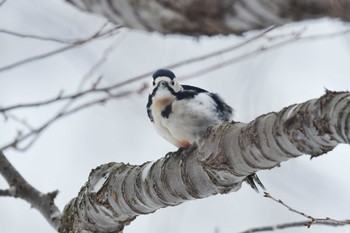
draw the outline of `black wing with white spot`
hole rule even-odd
[[[188,99],[194,98],[194,97],[200,93],[209,93],[209,92],[203,89],[196,87],[188,85],[181,85],[183,89],[183,90],[179,91],[181,92],[176,93],[176,96],[177,100]]]
[[[218,95],[214,93],[211,93],[209,94],[215,102],[216,104],[216,110],[218,113],[220,118],[224,121],[228,121],[232,120],[232,117],[233,111],[232,107],[225,103],[223,99]]]
[[[212,98],[216,105],[216,110],[219,116],[222,121],[230,121],[232,117],[233,110],[232,107],[225,103],[224,101],[218,94],[212,93],[200,88],[188,85],[182,85],[183,89],[183,90],[178,93],[176,97],[178,100],[185,99],[189,99],[193,98],[200,93],[206,93]]]

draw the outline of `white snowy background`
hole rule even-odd
[[[112,161],[136,164],[158,159],[176,148],[156,134],[146,114],[147,91],[141,94],[111,101],[104,105],[86,109],[60,120],[47,129],[33,146],[24,153],[10,149],[5,151],[6,156],[27,180],[42,192],[61,190],[55,202],[61,210],[78,192],[87,179],[89,172],[98,165]],[[350,89],[350,35],[327,39],[293,44],[268,52],[195,78],[186,80],[186,84],[195,85],[220,94],[235,110],[235,120],[247,122],[264,113],[277,111],[286,106],[322,96],[325,88],[340,91]],[[203,38],[196,39],[182,36],[163,36],[156,33],[137,32],[124,29],[113,39],[99,40],[50,58],[30,63],[11,70],[0,72],[0,105],[5,106],[27,102],[44,100],[56,96],[63,88],[67,94],[75,91],[81,79],[101,57],[104,51],[115,40],[119,40],[110,56],[93,77],[103,75],[102,85],[109,85],[182,60],[217,50],[244,40],[235,36]],[[166,208],[146,216],[140,216],[125,229],[125,233],[186,233],[190,232],[213,233],[236,233],[252,227],[296,221],[304,219],[257,193],[244,184],[238,192],[185,203],[173,208]],[[350,186],[347,179],[350,147],[342,145],[325,155],[312,160],[305,156],[283,163],[281,167],[257,173],[270,193],[297,209],[317,217],[329,217],[340,219],[350,219]],[[18,32],[67,39],[85,38],[97,31],[106,20],[102,18],[83,13],[60,0],[8,0],[0,8],[0,28]],[[0,201],[0,233],[30,232],[43,233],[55,232],[42,216],[22,200],[2,197]],[[64,46],[56,43],[26,39],[0,34],[0,68],[24,58]],[[286,26],[273,32],[278,33],[306,28],[308,34],[330,33],[346,29],[350,26],[335,20],[324,19]],[[207,61],[174,69],[178,77],[252,50],[258,45],[252,44],[228,55],[217,56]],[[35,126],[57,112],[57,106],[14,111],[13,114],[26,119]],[[0,146],[13,139],[19,126],[11,121],[6,122],[0,115]],[[297,228],[281,231],[286,233],[295,232],[321,233],[326,232],[350,232],[350,227],[340,227],[334,228],[313,226],[309,228]],[[139,88],[147,79],[124,88]],[[8,187],[0,176],[0,190]]]

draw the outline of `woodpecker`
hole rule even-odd
[[[199,139],[205,132],[209,126],[231,121],[233,116],[233,109],[229,105],[225,103],[223,99],[216,94],[197,87],[186,85],[181,85],[177,80],[175,75],[172,71],[165,69],[159,69],[153,74],[150,86],[147,107],[148,116],[158,133],[164,138],[177,147],[182,148],[186,148]],[[255,190],[258,190],[254,182],[255,180],[264,190],[264,187],[255,173],[246,178],[246,182]]]

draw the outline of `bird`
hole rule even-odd
[[[232,121],[233,115],[233,110],[218,94],[210,92],[198,87],[187,85],[181,85],[172,71],[168,69],[158,69],[152,76],[151,82],[149,86],[149,94],[146,108],[148,116],[158,134],[175,146],[179,148],[187,148],[194,143],[205,133],[209,126],[220,124]],[[261,182],[255,173],[246,177],[245,181],[255,190],[258,191],[255,181],[265,190]]]

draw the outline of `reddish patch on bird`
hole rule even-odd
[[[183,140],[177,143],[179,144],[179,145],[184,148],[188,148],[190,145],[189,141]]]
[[[160,99],[156,99],[154,102],[154,108],[160,111],[161,110],[166,106],[170,104],[172,102],[172,98],[164,98]]]

